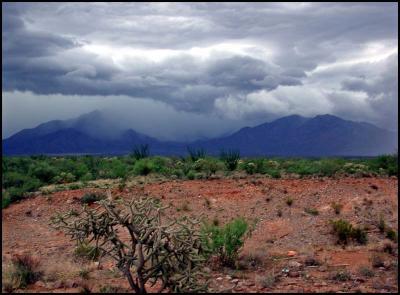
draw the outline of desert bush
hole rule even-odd
[[[2,209],[7,208],[11,203],[11,199],[8,193],[9,192],[4,192],[2,195]]]
[[[397,235],[395,231],[393,229],[389,228],[387,229],[386,230],[386,237],[391,240],[393,241],[397,241]]]
[[[367,243],[367,234],[365,230],[360,228],[355,228],[348,222],[344,220],[340,219],[341,220],[331,221],[331,223],[334,231],[337,235],[339,239],[339,242],[343,242],[343,243],[347,244],[349,239],[353,239],[357,241],[358,243],[363,244]]]
[[[263,288],[272,288],[274,285],[278,280],[277,276],[276,276],[273,274],[267,274],[269,275],[257,276],[256,279],[257,283]]]
[[[316,256],[307,256],[304,261],[304,264],[307,266],[318,266],[322,263],[316,258],[314,257]]]
[[[100,201],[101,207],[94,209],[86,207],[79,217],[72,217],[68,214],[58,214],[52,218],[51,223],[57,229],[63,230],[73,239],[82,243],[88,239],[103,255],[107,255],[114,259],[118,268],[126,277],[132,289],[137,293],[146,294],[146,282],[161,280],[161,286],[158,292],[167,289],[172,292],[192,292],[206,290],[206,286],[199,283],[200,271],[203,267],[202,249],[200,237],[195,228],[197,222],[184,218],[164,221],[164,210],[168,207],[161,207],[160,202],[150,198],[138,198],[128,202],[116,203],[110,200]],[[129,244],[121,239],[121,234],[115,227],[123,227],[129,235]]]
[[[319,211],[317,209],[313,208],[305,208],[304,211],[309,214],[312,215],[317,216],[315,215],[319,215]]]
[[[277,216],[280,217],[282,216],[282,211],[283,210],[279,209],[277,211]]]
[[[133,148],[131,156],[137,160],[149,157],[150,153],[149,145],[147,144],[140,144],[142,145],[138,145]]]
[[[104,194],[94,193],[86,193],[80,200],[82,204],[93,204],[91,203],[97,202],[106,198]]]
[[[384,267],[384,257],[382,255],[378,254],[377,255],[376,253],[371,256],[371,262],[372,266],[376,268],[383,267]]]
[[[365,277],[374,277],[375,275],[374,271],[367,266],[361,266],[358,270],[359,274]]]
[[[220,153],[220,158],[225,164],[228,169],[228,170],[232,171],[235,170],[238,164],[238,162],[240,158],[240,152],[237,150],[231,150],[225,151],[223,148]]]
[[[187,178],[190,180],[194,180],[195,178],[195,172],[191,170],[191,172],[190,170],[187,174]]]
[[[286,203],[289,207],[292,206],[293,202],[293,198],[289,197],[286,199]]]
[[[332,205],[331,206],[333,210],[334,210],[336,215],[339,215],[343,207],[343,205],[339,203],[334,202],[330,204]]]
[[[12,264],[13,268],[11,272],[11,281],[13,288],[25,288],[26,286],[35,282],[39,279],[42,274],[37,269],[39,265],[39,260],[35,258],[28,254],[15,254],[11,259]]]
[[[244,236],[248,228],[248,223],[242,218],[238,218],[228,223],[222,227],[217,226],[208,223],[204,223],[201,230],[203,246],[209,254],[217,254],[220,258],[223,264],[229,266],[234,266],[236,260],[238,256],[238,251],[242,246],[244,242]]]
[[[345,270],[341,270],[337,272],[336,272],[331,275],[331,279],[337,281],[347,281],[351,279],[351,273],[349,271]]]
[[[107,286],[102,286],[99,291],[101,293],[113,293],[113,294],[117,293],[121,293],[120,290],[120,288],[115,286],[105,285]]]
[[[258,249],[246,254],[241,257],[240,258],[237,263],[237,268],[246,269],[249,267],[258,267],[263,265],[264,263],[264,259],[266,255],[264,250]]]
[[[89,277],[90,271],[87,269],[83,269],[79,270],[79,274],[78,272],[79,276],[83,279],[87,279],[85,280],[89,279]]]
[[[79,258],[83,258],[89,260],[97,260],[99,257],[101,253],[100,253],[99,249],[91,245],[86,241],[81,241],[83,242],[79,242],[74,251],[74,255]]]
[[[187,150],[189,154],[189,156],[192,162],[194,162],[200,159],[201,159],[205,158],[206,154],[205,150],[202,148],[198,148],[198,149],[188,146],[187,145]]]
[[[133,171],[135,175],[147,175],[151,172],[153,171],[154,167],[152,162],[147,159],[139,159],[135,164],[133,168]]]
[[[385,221],[383,216],[381,213],[378,223],[378,228],[381,233],[383,233],[385,231],[386,227]]]

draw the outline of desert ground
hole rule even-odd
[[[398,232],[398,177],[325,177],[298,179],[274,179],[259,175],[239,175],[203,180],[174,180],[151,176],[141,176],[128,181],[125,188],[119,189],[116,181],[97,181],[97,187],[56,192],[44,195],[38,195],[11,205],[2,211],[2,270],[7,273],[11,257],[16,254],[27,253],[37,258],[40,263],[39,267],[43,274],[39,281],[15,292],[81,292],[85,288],[93,292],[131,292],[127,281],[120,273],[111,260],[87,261],[77,259],[73,254],[75,245],[64,233],[49,226],[50,219],[55,213],[82,208],[79,200],[86,192],[105,191],[110,187],[113,194],[128,199],[143,196],[159,198],[163,204],[171,205],[167,212],[169,216],[203,217],[223,224],[238,216],[246,218],[252,226],[251,234],[246,240],[240,254],[237,268],[229,268],[210,262],[204,269],[204,273],[210,276],[210,292],[377,292],[398,292],[398,256],[397,243],[389,240],[377,228],[379,216],[383,216],[385,223]],[[351,242],[346,245],[338,244],[329,221],[341,218],[357,226],[366,227],[369,241],[364,246]],[[331,207],[333,201],[344,206],[338,216]],[[312,207],[319,215],[304,212]],[[294,201],[290,207],[286,201],[289,197]],[[375,262],[379,257],[381,264]]]

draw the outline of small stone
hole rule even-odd
[[[245,281],[244,284],[245,286],[250,287],[255,285],[255,283],[251,281]]]
[[[294,278],[295,277],[299,277],[300,275],[301,274],[297,271],[293,271],[293,270],[289,272],[288,275],[290,277]]]
[[[33,285],[36,287],[42,288],[46,287],[46,284],[42,281],[38,280],[40,281],[38,281]]]
[[[54,289],[58,289],[63,287],[63,282],[59,280],[55,282],[54,281],[53,287]]]
[[[211,269],[208,267],[204,267],[203,270],[203,272],[207,273],[211,273]]]
[[[299,269],[302,265],[302,264],[296,261],[292,261],[294,260],[291,261],[288,263],[288,267],[296,269]]]
[[[224,280],[223,279],[222,277],[219,277],[215,280],[220,281]]]
[[[227,280],[231,280],[233,278],[231,276],[227,275],[226,278]]]
[[[288,257],[292,257],[297,255],[297,252],[295,251],[288,251],[287,255]]]
[[[239,279],[233,279],[232,278],[231,283],[237,284],[239,281]]]

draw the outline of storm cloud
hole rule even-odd
[[[245,126],[250,126],[291,114],[310,116],[329,113],[351,120],[371,122],[387,129],[397,130],[398,118],[398,3],[2,3],[2,50],[3,138],[23,128],[34,127],[39,119],[64,118],[66,113],[74,117],[94,109],[101,108],[116,116],[126,112],[126,126],[160,138],[185,140],[220,135]],[[179,119],[163,121],[164,131],[156,131],[149,122],[152,118],[173,116]],[[32,98],[36,102],[34,115],[27,109]],[[19,112],[27,115],[23,119],[18,119]],[[187,128],[193,121],[194,129]],[[129,112],[137,115],[130,119]],[[59,108],[57,103],[68,107]]]

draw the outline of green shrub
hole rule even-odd
[[[312,215],[317,216],[315,215],[319,215],[319,213],[317,209],[313,208],[305,208],[304,211],[309,214]]]
[[[147,144],[142,144],[137,146],[136,145],[133,149],[133,151],[131,155],[131,156],[137,160],[149,157],[150,152],[149,145]]]
[[[231,150],[225,151],[223,148],[220,153],[220,159],[224,162],[225,162],[227,168],[231,171],[235,170],[238,164],[238,162],[240,158],[240,152],[237,150]]]
[[[335,202],[334,201],[331,205],[331,206],[334,210],[336,215],[339,215],[343,207],[343,205]]]
[[[195,172],[193,171],[189,171],[187,174],[187,178],[190,180],[194,180],[195,178]]]
[[[83,242],[78,244],[74,251],[74,255],[79,258],[82,258],[90,260],[97,260],[100,255],[100,250],[86,242]]]
[[[386,231],[386,237],[391,240],[393,241],[397,241],[397,235],[395,231],[393,229],[389,228]]]
[[[229,266],[233,266],[238,256],[238,252],[244,243],[243,239],[248,227],[248,223],[242,218],[238,218],[223,226],[224,227],[219,227],[212,224],[203,224],[201,231],[203,245],[206,250],[211,254],[217,254],[221,260],[224,264]]]
[[[286,203],[289,207],[292,206],[293,202],[293,199],[290,197],[289,196],[286,200]]]
[[[10,205],[11,201],[11,199],[8,193],[6,191],[4,194],[3,192],[2,199],[2,209],[6,208]]]
[[[383,216],[381,213],[378,223],[378,228],[382,234],[385,231],[386,227],[385,221]]]
[[[200,159],[201,159],[205,158],[206,154],[205,150],[202,148],[198,148],[198,149],[191,147],[189,147],[188,145],[187,150],[189,154],[190,159],[194,162]]]
[[[351,233],[351,237],[356,240],[359,244],[366,244],[368,240],[367,238],[367,234],[365,230],[360,228],[353,228],[352,232]]]
[[[374,277],[375,275],[374,271],[367,266],[361,266],[358,270],[359,274],[365,277]]]
[[[345,270],[342,270],[337,272],[332,275],[332,279],[336,281],[347,281],[351,279],[351,275],[349,271]]]
[[[39,261],[31,256],[27,254],[23,254],[21,255],[14,255],[11,260],[13,268],[11,275],[12,282],[15,288],[24,288],[28,285],[33,283],[37,281],[41,276],[41,272],[37,271],[38,265],[39,265]]]
[[[357,241],[358,243],[362,244],[366,244],[368,239],[367,238],[367,234],[365,230],[357,227],[357,228],[353,227],[350,223],[344,220],[340,219],[341,220],[331,221],[331,224],[332,222],[334,232],[336,233],[339,239],[339,242],[343,242],[343,243],[347,244],[349,239],[353,239]]]
[[[97,202],[106,198],[105,195],[97,193],[86,193],[80,200],[82,204],[91,204],[95,202]]]
[[[134,174],[139,175],[148,175],[151,171],[152,173],[154,166],[151,164],[153,163],[147,160],[149,159],[141,159],[136,162],[134,166]]]

